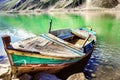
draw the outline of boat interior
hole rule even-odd
[[[80,47],[78,48],[82,47],[85,41],[86,40],[88,35],[90,34],[87,34],[87,37],[86,34],[85,35],[86,37],[82,36],[81,34],[77,34],[74,30],[74,33],[72,30],[68,29],[63,29],[61,30],[51,31],[50,34],[59,38],[74,45],[77,47]],[[92,41],[88,40],[85,45],[86,45],[90,43]]]

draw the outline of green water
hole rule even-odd
[[[47,14],[41,14],[37,15],[33,14],[24,15],[14,14],[1,14],[0,17],[0,36],[5,35],[3,34],[8,34],[12,36],[12,40],[13,42],[22,39],[32,36],[37,35],[48,32],[50,19],[54,20],[53,21],[52,28],[52,30],[66,28],[70,28],[74,29],[82,27],[90,27],[95,31],[97,32],[97,44],[96,51],[97,49],[97,54],[99,54],[103,62],[105,61],[109,62],[109,61],[114,63],[116,64],[120,64],[120,27],[120,16],[118,16],[119,12],[118,14],[102,13],[92,13],[84,14],[79,13],[75,14],[65,13],[67,14],[61,13],[53,13],[49,14],[45,13]],[[0,39],[0,46],[1,54],[5,53],[3,49],[2,41]]]
[[[52,28],[52,30],[56,29],[65,28],[80,28],[78,27],[83,26],[85,25],[84,21],[81,16],[74,15],[68,14],[69,15],[63,14],[65,15],[60,14],[62,15],[59,14],[55,15],[42,14],[40,15],[8,15],[10,16],[2,15],[0,16],[1,20],[0,18],[0,30],[7,29],[7,28],[11,29],[11,28],[19,30],[21,29],[25,31],[29,32],[33,34],[37,34],[37,35],[42,33],[46,33],[48,32],[50,19],[54,20],[53,21]]]

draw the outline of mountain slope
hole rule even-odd
[[[25,9],[29,10],[33,9],[31,10],[36,9],[46,9],[52,6],[52,7],[57,8],[65,8],[72,7],[70,8],[74,7],[79,6],[81,0],[5,0],[7,1],[3,3],[2,0],[0,0],[0,3],[4,6],[0,6],[0,10],[5,10],[3,11],[10,10],[25,10]]]
[[[71,8],[77,8],[79,7],[86,2],[88,2],[88,0],[0,0],[0,10],[6,11],[13,10],[19,11],[20,10],[27,10],[42,9],[50,9],[50,8],[54,9],[58,9]],[[117,6],[118,2],[118,0],[91,0],[90,4],[92,4],[92,6],[103,7],[108,8],[112,8],[116,6]]]

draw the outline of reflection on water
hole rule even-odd
[[[12,36],[12,42],[27,38],[28,37],[38,35],[43,33],[47,33],[48,31],[50,19],[54,20],[53,21],[52,30],[63,28],[78,28],[88,26],[86,27],[91,26],[93,30],[95,30],[97,33],[97,37],[98,39],[96,48],[89,62],[92,66],[93,65],[92,67],[88,64],[85,69],[85,71],[93,72],[96,70],[96,66],[98,66],[98,64],[101,64],[105,62],[109,62],[113,64],[118,64],[120,63],[119,58],[120,60],[120,47],[119,49],[120,45],[120,17],[115,14],[102,13],[100,14],[96,13],[82,14],[83,15],[77,14],[65,14],[61,13],[63,14],[49,14],[31,15],[33,14],[27,15],[20,15],[16,14],[12,15],[13,14],[5,15],[0,15],[0,36],[5,35],[3,34],[8,34]],[[0,40],[0,50],[2,55],[6,53],[4,52],[1,39]],[[86,74],[89,72],[85,72]],[[86,69],[90,68],[89,69],[89,70]]]

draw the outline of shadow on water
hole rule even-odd
[[[0,37],[5,34],[10,34],[8,35],[12,36],[12,40],[13,42],[17,41],[33,36],[48,32],[49,22],[52,17],[53,21],[53,25],[52,30],[64,28],[72,28],[74,29],[87,26],[90,26],[96,31],[97,35],[97,42],[96,47],[89,61],[84,70],[85,75],[88,80],[92,79],[92,73],[96,73],[97,68],[101,65],[105,66],[108,65],[114,64],[116,65],[120,63],[119,58],[120,58],[119,54],[120,55],[119,51],[120,51],[120,29],[120,16],[117,15],[119,14],[115,14],[101,13],[102,14],[94,13],[90,13],[88,14],[50,14],[32,15],[11,15],[0,15]],[[0,51],[1,49],[0,64],[2,61],[1,62],[2,58],[4,62],[4,56],[1,55],[5,54],[3,47],[3,45],[1,39],[0,40]],[[120,66],[118,66],[113,69],[116,71]],[[100,72],[100,71],[104,69],[98,70],[97,73],[101,73]],[[102,77],[104,75],[100,74],[102,75],[97,75]],[[106,74],[108,74],[108,71],[106,71]],[[115,73],[117,74],[118,73],[114,72]],[[105,78],[101,79],[103,80]],[[110,76],[113,77],[115,76]]]

